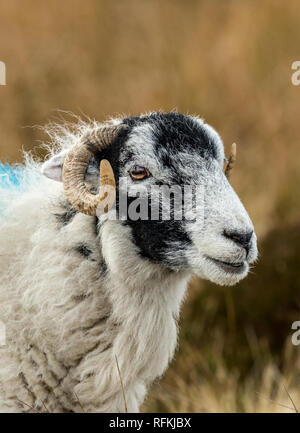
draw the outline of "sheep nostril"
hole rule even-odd
[[[239,245],[246,249],[247,253],[249,252],[249,247],[253,234],[253,230],[251,231],[246,233],[236,232],[230,232],[224,231],[224,236],[233,241]]]

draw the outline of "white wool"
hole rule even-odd
[[[127,237],[131,235],[121,225],[113,230],[109,226],[117,222],[108,221],[103,226],[100,240],[95,238],[94,218],[78,213],[68,225],[61,227],[53,215],[61,211],[59,204],[63,199],[62,185],[47,179],[39,173],[40,165],[28,160],[24,180],[29,179],[22,191],[13,188],[0,192],[5,211],[0,217],[0,319],[6,326],[6,346],[0,347],[0,411],[31,411],[22,401],[42,411],[45,405],[50,412],[65,411],[81,411],[75,392],[86,411],[115,412],[124,411],[124,402],[115,357],[117,357],[125,389],[128,411],[137,411],[145,396],[146,386],[163,373],[172,357],[176,346],[176,322],[189,275],[174,274],[148,262],[136,259],[136,252],[128,250]],[[83,260],[81,256],[71,251],[76,243],[84,241],[93,247],[93,260]],[[63,140],[57,138],[56,152],[73,144],[76,139],[74,135],[65,135]],[[108,274],[101,274],[99,241],[112,271]]]

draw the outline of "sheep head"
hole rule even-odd
[[[226,160],[222,140],[215,130],[199,118],[178,113],[165,113],[155,112],[147,115],[124,117],[102,125],[94,123],[78,128],[75,135],[66,136],[67,144],[63,144],[61,153],[53,156],[43,167],[44,174],[51,179],[63,181],[65,194],[75,209],[85,214],[100,217],[97,223],[101,230],[102,251],[108,265],[118,274],[118,268],[127,266],[131,276],[133,264],[143,263],[143,273],[147,264],[156,271],[157,267],[182,273],[189,272],[223,285],[232,285],[244,278],[257,257],[256,237],[251,219],[236,193],[228,181],[229,176],[236,160],[236,144],[232,145],[228,160]],[[116,206],[106,215],[102,215],[111,208],[116,197]]]

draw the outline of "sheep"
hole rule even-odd
[[[225,158],[223,143],[215,130],[198,117],[172,112],[154,112],[149,114],[112,119],[105,123],[79,121],[72,127],[62,125],[50,128],[52,145],[49,157],[43,164],[27,157],[24,165],[17,168],[2,165],[0,183],[0,320],[6,325],[6,345],[0,348],[0,409],[4,412],[26,412],[31,410],[55,412],[88,412],[138,412],[150,384],[164,373],[174,354],[177,343],[177,322],[190,276],[195,275],[221,285],[233,285],[247,276],[250,265],[257,259],[257,242],[251,220],[223,171]],[[195,209],[203,218],[156,220],[120,216],[122,191],[129,208],[139,194],[147,199],[149,187],[161,185],[200,186],[204,188],[203,200]],[[111,201],[99,212],[99,205],[109,197],[105,186],[116,192]],[[123,192],[120,179],[126,180],[129,190]],[[227,174],[235,159],[232,154]]]

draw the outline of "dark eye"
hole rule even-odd
[[[146,168],[138,166],[134,166],[130,171],[130,175],[133,180],[142,180],[150,176],[150,172]]]

